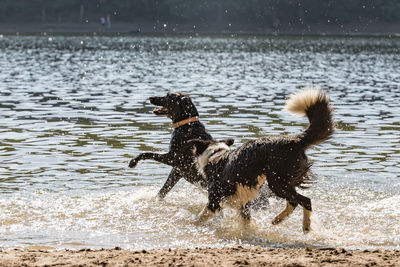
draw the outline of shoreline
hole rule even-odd
[[[82,266],[194,266],[311,266],[400,266],[400,251],[383,249],[369,250],[352,250],[337,248],[276,248],[244,247],[238,246],[236,247],[213,248],[132,250],[124,250],[120,248],[94,250],[90,249],[72,250],[49,250],[27,249],[16,249],[0,251],[0,265],[5,266],[69,266],[73,265]]]
[[[103,28],[97,23],[17,23],[0,23],[0,34],[92,34],[98,35],[155,34],[197,34],[220,35],[263,35],[286,36],[341,36],[345,37],[360,36],[364,37],[368,36],[375,37],[400,37],[400,23],[383,23],[361,24],[333,25],[318,24],[299,27],[300,26],[291,26],[281,27],[276,29],[265,27],[250,25],[231,25],[227,26],[179,24],[169,24],[145,22],[129,23],[117,22],[112,24],[111,29]]]

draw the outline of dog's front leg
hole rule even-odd
[[[136,167],[137,163],[142,160],[151,159],[154,157],[155,153],[141,153],[140,155],[135,158],[130,161],[129,166],[131,168],[132,168]]]
[[[158,198],[163,199],[167,194],[175,185],[183,176],[179,173],[178,169],[174,168],[169,175],[165,183],[158,193],[157,196]]]
[[[219,198],[215,198],[213,192],[211,192],[213,191],[209,192],[209,200],[207,205],[202,211],[199,215],[199,217],[195,222],[196,225],[202,224],[212,218],[216,213],[216,212],[220,211],[221,208],[219,202],[220,204],[220,200]]]
[[[247,226],[248,225],[250,224],[251,217],[250,206],[250,202],[248,202],[248,203],[241,207],[240,210],[240,217],[241,215],[243,225]]]
[[[199,215],[198,219],[194,222],[196,226],[202,224],[210,219],[215,215],[215,211],[213,211],[206,206],[201,212]]]
[[[134,168],[140,160],[152,159],[159,162],[169,165],[173,165],[174,164],[173,157],[168,153],[163,154],[149,153],[141,153],[140,155],[130,161],[129,166],[130,168]]]

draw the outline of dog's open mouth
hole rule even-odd
[[[155,108],[153,111],[154,114],[157,115],[167,115],[169,114],[168,109],[169,108],[163,107],[161,108]]]

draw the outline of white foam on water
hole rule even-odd
[[[206,203],[207,197],[205,193],[190,185],[173,190],[163,201],[155,198],[158,188],[154,186],[145,186],[130,190],[64,193],[37,192],[33,193],[18,193],[10,197],[0,199],[0,241],[3,247],[28,246],[47,246],[59,248],[98,247],[121,247],[131,249],[179,247],[199,247],[203,246],[218,247],[237,244],[246,245],[277,246],[329,246],[355,248],[400,248],[400,231],[398,225],[400,213],[397,207],[400,202],[400,196],[379,197],[375,200],[358,202],[351,196],[347,196],[348,203],[344,207],[340,203],[347,195],[340,195],[340,191],[321,199],[314,197],[322,193],[317,190],[308,193],[313,201],[312,232],[306,235],[302,231],[302,208],[298,207],[287,220],[276,226],[271,225],[271,220],[284,208],[285,202],[271,197],[269,207],[252,211],[252,224],[248,227],[243,226],[236,211],[226,208],[213,219],[201,226],[196,226],[193,222]],[[335,202],[334,194],[338,196],[339,201]]]

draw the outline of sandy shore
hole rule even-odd
[[[122,250],[118,248],[107,250],[95,250],[85,249],[77,251],[71,250],[56,251],[20,249],[0,251],[0,266],[400,266],[400,250],[350,250],[330,248],[267,248],[253,247],[249,248],[235,247],[218,249],[211,248],[179,249],[147,250],[134,251]]]

